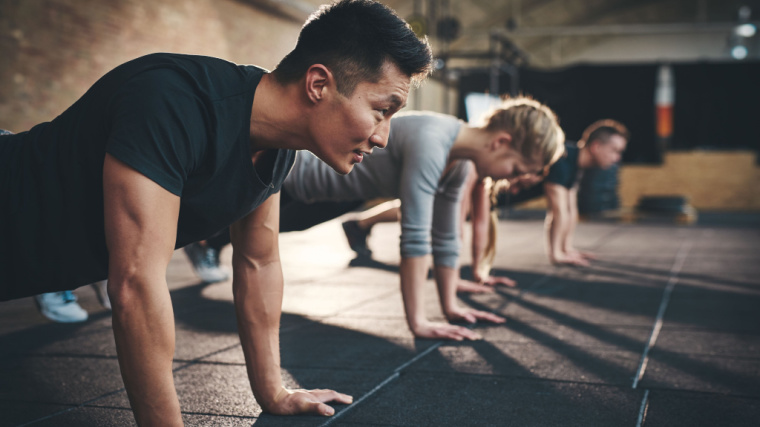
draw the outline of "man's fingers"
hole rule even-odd
[[[335,402],[345,404],[351,404],[353,401],[353,397],[349,395],[337,392],[337,391],[326,389],[319,389],[315,390],[310,390],[310,393],[316,397],[320,402]]]
[[[335,410],[324,402],[334,402],[346,404],[352,403],[353,399],[351,396],[328,389],[318,389],[316,390],[295,390],[290,392],[281,411],[275,411],[275,413],[287,414],[314,413],[326,416],[334,415]]]
[[[323,403],[319,402],[310,402],[302,406],[302,413],[315,413],[326,416],[330,416],[334,415],[335,411],[332,407]]]

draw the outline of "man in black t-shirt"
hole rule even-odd
[[[58,118],[14,135],[0,136],[0,273],[0,300],[71,289],[106,278],[113,311],[113,326],[121,372],[136,420],[141,425],[182,425],[182,420],[172,376],[174,327],[170,296],[166,284],[166,269],[174,249],[205,238],[230,226],[233,248],[233,288],[240,335],[253,392],[264,411],[277,414],[316,413],[330,416],[335,411],[324,402],[351,403],[351,397],[331,390],[288,390],[283,387],[279,365],[279,327],[283,281],[278,249],[279,191],[299,149],[310,150],[339,173],[347,173],[375,148],[387,145],[390,117],[405,104],[410,87],[429,73],[432,56],[428,42],[417,38],[406,23],[387,7],[370,0],[344,0],[319,9],[303,27],[296,46],[271,73],[254,66],[240,66],[216,58],[171,54],[153,54],[125,63],[105,75]]]
[[[572,239],[578,218],[577,196],[580,179],[584,170],[592,167],[606,169],[619,162],[630,135],[624,125],[609,119],[595,122],[585,130],[582,138],[576,145],[566,144],[565,156],[553,165],[544,181],[543,187],[547,200],[548,208],[545,222],[547,255],[552,263],[585,266],[589,266],[589,260],[594,258],[593,254],[577,250],[573,245]]]

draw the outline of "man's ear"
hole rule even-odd
[[[595,154],[597,153],[601,145],[603,144],[601,140],[596,139],[594,140],[586,143],[586,147],[587,146],[590,153]]]
[[[321,64],[312,64],[307,70],[305,76],[305,87],[307,96],[312,103],[317,103],[323,99],[326,88],[334,81],[332,74],[328,68]]]

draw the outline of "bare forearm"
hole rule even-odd
[[[578,222],[577,193],[571,190],[568,200],[567,209],[567,231],[562,248],[564,252],[570,252],[574,250],[573,242],[573,238],[576,226]]]
[[[549,212],[546,217],[545,224],[545,229],[547,237],[547,247],[548,255],[552,258],[560,257],[563,253],[563,243],[567,235],[567,226],[568,224],[567,217],[560,212]]]
[[[278,261],[254,268],[245,268],[251,266],[236,266],[234,270],[233,290],[240,337],[252,390],[259,404],[266,410],[273,405],[276,396],[283,390],[280,370],[279,329],[282,301],[283,280],[281,266]]]
[[[442,265],[436,265],[434,268],[434,273],[439,295],[440,304],[443,311],[447,316],[457,310],[457,298],[456,294],[458,278],[458,269]]]
[[[109,280],[109,294],[113,308],[113,328],[122,377],[138,424],[142,426],[182,426],[180,408],[173,381],[172,364],[175,336],[171,301],[165,280],[157,280],[155,284],[143,279],[122,279],[113,275]]]
[[[400,272],[401,288],[407,322],[410,328],[414,332],[421,325],[427,322],[424,305],[424,287],[428,271],[428,262],[426,256],[416,257],[402,258],[400,266]]]
[[[486,249],[489,241],[490,201],[481,182],[473,192],[473,210],[471,218],[472,224],[472,258],[473,274],[477,280],[481,280],[490,272],[490,265],[483,266]],[[488,271],[481,271],[481,269]]]

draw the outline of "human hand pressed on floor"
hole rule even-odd
[[[482,336],[475,332],[467,328],[460,326],[437,322],[426,322],[416,326],[412,331],[416,338],[439,339],[446,339],[459,341],[466,340],[478,340],[482,339]]]
[[[552,258],[552,263],[560,265],[565,265],[585,267],[591,266],[588,260],[578,255],[566,254],[561,255],[557,255]]]
[[[302,389],[290,390],[283,387],[277,394],[270,405],[266,406],[262,405],[262,409],[266,412],[277,415],[290,415],[308,413],[312,413],[327,416],[332,416],[335,412],[334,408],[324,403],[327,402],[333,402],[345,404],[351,404],[353,400],[352,396],[337,392],[333,390],[325,389],[306,390]]]
[[[502,285],[509,287],[516,287],[517,283],[516,281],[507,277],[499,276],[495,276],[487,275],[482,282],[483,284],[491,286]]]
[[[457,283],[457,292],[468,293],[490,293],[495,291],[491,286],[487,286],[487,284],[483,284],[468,280],[464,279],[460,279]]]
[[[463,321],[470,323],[475,323],[479,320],[482,320],[494,323],[502,323],[507,322],[505,318],[489,312],[466,308],[459,307],[448,311],[445,314],[448,320],[452,322]]]
[[[587,260],[595,260],[599,258],[592,252],[578,250],[574,248],[566,252],[573,257],[578,257]]]

